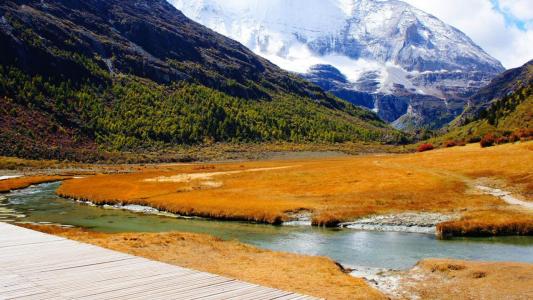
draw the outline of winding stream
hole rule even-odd
[[[314,255],[328,256],[345,266],[351,267],[362,266],[374,268],[399,269],[411,268],[418,260],[425,258],[452,258],[474,260],[533,262],[533,237],[467,238],[442,241],[437,239],[432,235],[407,233],[371,232],[348,229],[327,229],[308,226],[276,226],[235,222],[216,221],[200,219],[187,219],[161,215],[147,214],[123,210],[102,208],[78,203],[56,196],[54,192],[61,183],[51,183],[31,187],[0,196],[0,221],[17,222],[51,223],[84,227],[103,232],[152,232],[181,231],[210,234],[225,239],[234,239],[260,247],[275,250]]]

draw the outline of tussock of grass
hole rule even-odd
[[[133,233],[111,234],[97,233],[79,229],[67,229],[51,226],[32,226],[27,227],[48,233],[130,254],[202,271],[209,272],[271,287],[329,299],[386,299],[381,293],[370,287],[362,280],[346,274],[334,261],[324,257],[314,257],[259,249],[234,241],[224,241],[208,235],[184,233]]]
[[[452,221],[439,224],[437,228],[438,235],[442,237],[465,236],[474,236],[479,237],[501,235],[533,235],[533,215],[529,214],[520,213],[512,211],[493,210],[491,211],[478,211],[465,214],[462,219],[456,221]]]

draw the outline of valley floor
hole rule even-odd
[[[411,227],[413,222],[424,226],[438,219],[437,230],[442,235],[531,235],[533,231],[533,212],[528,208],[533,201],[533,141],[482,149],[477,144],[422,153],[391,155],[303,157],[271,160],[215,163],[104,166],[80,165],[57,167],[33,168],[11,172],[5,176],[32,175],[0,180],[1,192],[43,182],[65,180],[57,192],[67,197],[103,204],[139,204],[185,215],[193,215],[224,219],[277,223],[292,221],[334,226],[344,222],[361,225],[358,221],[367,220],[362,226],[367,226],[376,219],[396,225]],[[395,274],[401,278],[394,291],[383,294],[362,280],[351,276],[331,259],[262,250],[234,241],[224,241],[210,236],[185,233],[130,233],[108,234],[46,226],[29,226],[35,229],[119,251],[278,288],[331,299],[386,299],[422,298],[493,299],[507,298],[522,299],[532,298],[533,268],[531,264],[474,262],[439,260],[424,260],[411,270]]]
[[[533,213],[529,207],[533,197],[533,142],[528,142],[481,149],[478,144],[421,153],[331,157],[194,164],[174,164],[147,166],[131,169],[129,173],[99,175],[65,181],[58,191],[61,196],[103,204],[133,204],[144,205],[178,214],[230,220],[241,220],[276,224],[293,221],[310,222],[316,225],[335,226],[344,222],[353,222],[360,218],[375,215],[401,214],[406,212],[429,213],[453,218],[439,224],[437,230],[443,236],[531,235],[533,231]],[[493,192],[500,188],[500,194]]]

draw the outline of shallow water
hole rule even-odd
[[[229,222],[198,219],[186,219],[90,206],[82,204],[56,196],[54,192],[60,183],[53,183],[35,186],[8,194],[0,197],[0,221],[51,223],[84,227],[103,232],[126,232],[130,231],[147,232],[182,231],[200,233],[207,233],[225,239],[234,239],[257,246],[269,249],[315,255],[327,256],[346,266],[361,266],[392,269],[403,269],[412,267],[418,260],[425,258],[451,258],[475,260],[533,262],[533,237],[467,238],[442,241],[437,239],[432,235],[404,233],[369,232],[346,229],[326,229],[307,226],[275,226],[237,222]]]

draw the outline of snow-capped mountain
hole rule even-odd
[[[404,2],[394,0],[168,0],[190,18],[222,34],[237,40],[258,54],[270,60],[286,70],[296,72],[345,99],[377,111],[383,119],[392,122],[399,127],[424,126],[437,127],[452,119],[462,111],[466,97],[487,83],[497,74],[504,70],[502,64],[485,52],[463,33],[434,17]]]

